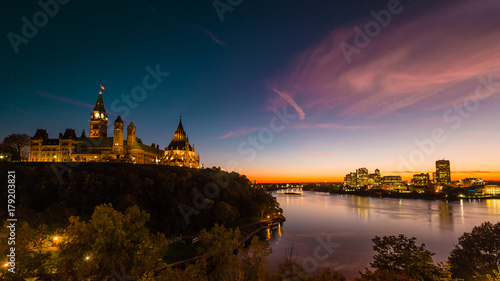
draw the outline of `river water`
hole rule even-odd
[[[302,195],[292,195],[284,194],[287,190],[273,192],[284,212],[286,220],[281,227],[269,233],[273,253],[268,259],[271,271],[276,272],[279,264],[292,247],[296,262],[302,265],[310,272],[326,267],[332,267],[343,274],[349,279],[360,276],[358,272],[368,267],[375,253],[372,249],[373,244],[371,240],[376,236],[385,236],[403,234],[409,237],[416,237],[418,246],[423,242],[429,251],[435,253],[434,262],[445,261],[461,235],[465,232],[470,232],[472,228],[486,221],[497,223],[500,219],[500,200],[495,199],[485,200],[465,200],[450,202],[438,200],[426,200],[364,197],[352,195],[339,195],[326,193],[305,191]]]

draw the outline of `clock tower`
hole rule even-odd
[[[102,91],[100,91],[95,107],[91,114],[90,121],[90,132],[89,137],[107,137],[107,125],[108,117],[104,107],[102,95]]]

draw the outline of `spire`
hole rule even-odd
[[[120,115],[119,115],[115,121],[115,123],[123,123],[123,122]]]
[[[85,129],[82,130],[81,138],[87,137],[86,136]]]
[[[95,106],[94,108],[94,112],[95,111],[103,112],[104,114],[105,110],[102,96],[102,91],[99,91],[99,95]]]
[[[174,138],[180,140],[185,139],[186,135],[185,131],[184,131],[181,118],[183,117],[181,116],[180,115],[180,119],[178,127],[176,131],[175,130]]]

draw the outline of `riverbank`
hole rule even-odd
[[[500,199],[500,195],[464,195],[456,193],[424,193],[405,191],[395,191],[379,189],[360,190],[348,191],[344,190],[340,188],[333,188],[330,186],[318,186],[314,187],[308,186],[304,186],[301,190],[308,191],[325,192],[333,194],[341,194],[354,195],[367,197],[384,198],[418,199],[429,200],[438,200],[455,201],[465,199]]]

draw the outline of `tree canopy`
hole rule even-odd
[[[459,239],[458,243],[454,248],[450,254],[448,261],[451,267],[451,271],[454,277],[469,280],[473,279],[478,280],[485,280],[487,274],[493,274],[493,271],[498,269],[500,265],[500,222],[493,224],[490,222],[486,222],[478,226],[474,227],[470,233],[464,233]]]
[[[1,153],[12,154],[11,159],[16,161],[23,160],[28,160],[28,150],[30,141],[30,137],[26,134],[15,134],[17,133],[6,136],[0,146]]]

